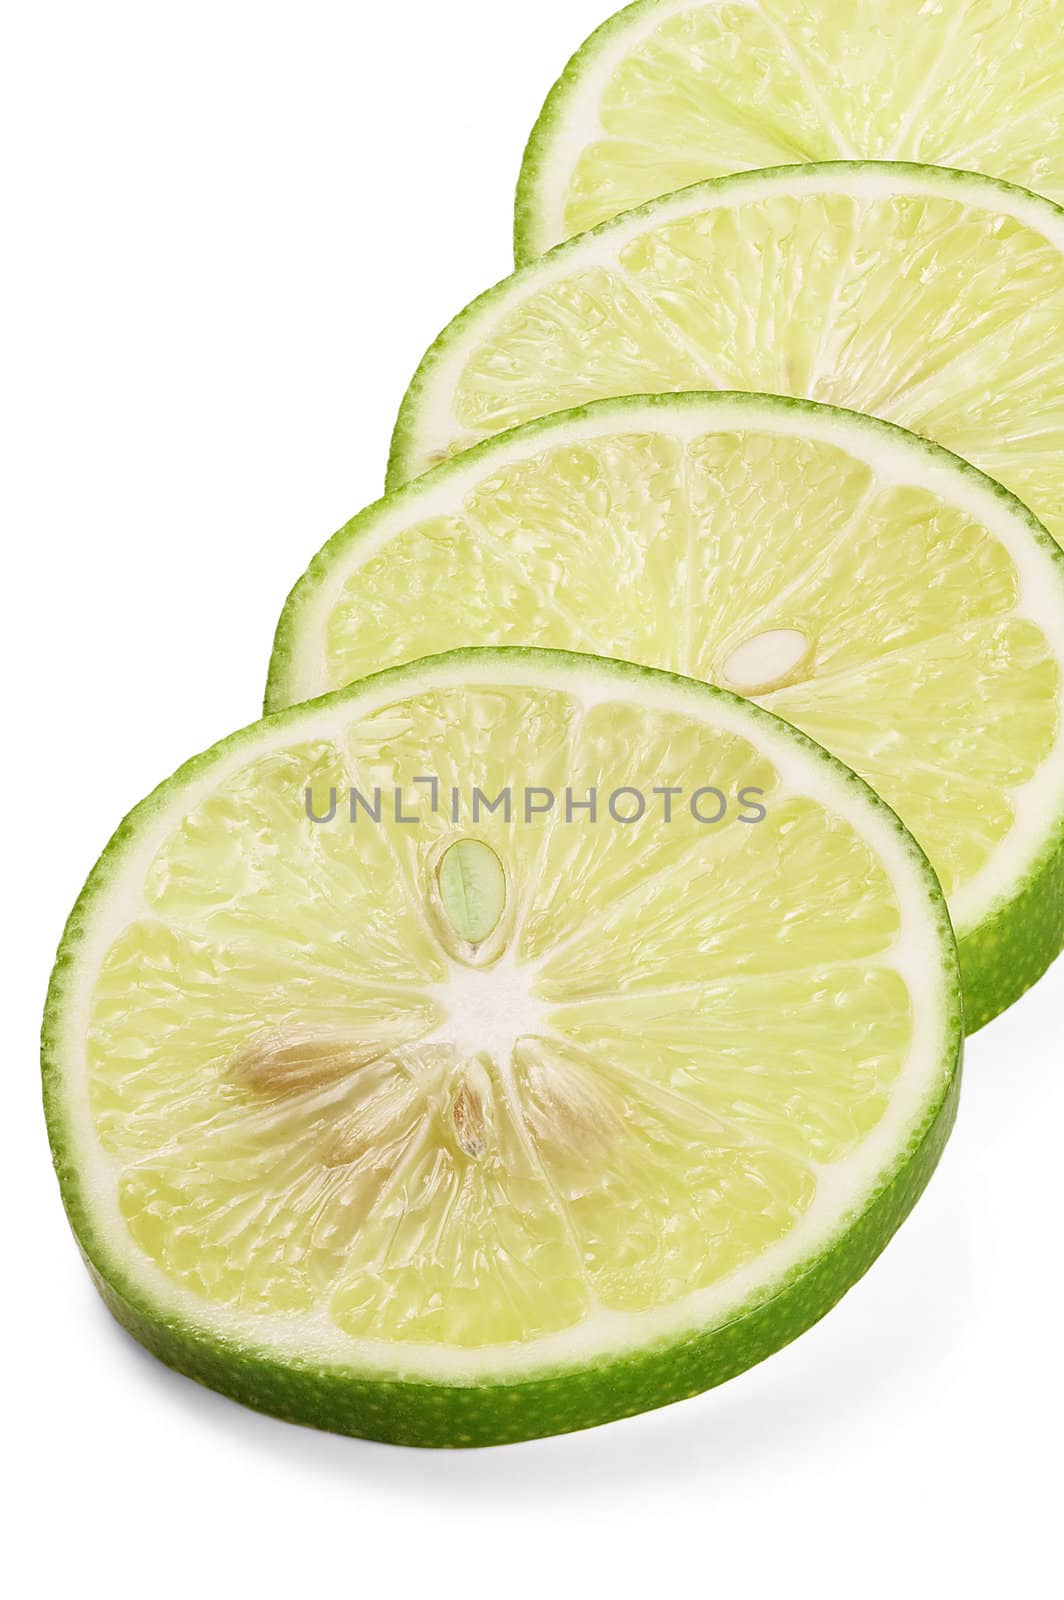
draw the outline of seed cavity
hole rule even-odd
[[[334,1119],[327,1116],[322,1123],[320,1151],[322,1164],[327,1168],[348,1167],[391,1169],[399,1153],[406,1147],[419,1121],[419,1098],[416,1085],[402,1073],[384,1076],[372,1091]]]
[[[608,1165],[612,1151],[623,1135],[624,1111],[610,1086],[583,1064],[567,1057],[560,1049],[540,1038],[519,1039],[514,1052],[515,1067],[522,1090],[528,1124],[540,1147],[551,1152],[552,1157],[583,1168],[600,1168]]]
[[[801,630],[794,628],[774,628],[751,636],[731,652],[724,664],[719,677],[723,685],[745,695],[765,694],[794,682],[808,673],[813,651],[812,641]]]
[[[290,1028],[265,1028],[236,1050],[228,1063],[230,1072],[261,1092],[294,1093],[331,1084],[372,1063],[387,1053],[389,1047],[383,1043],[345,1035],[327,1026],[297,1025]]]
[[[498,927],[507,901],[506,876],[501,862],[495,852],[481,840],[468,837],[457,840],[444,852],[436,867],[436,879],[441,906],[452,931],[465,944],[475,949],[483,944]]]
[[[467,1063],[453,1092],[449,1109],[450,1121],[459,1147],[470,1159],[479,1160],[489,1151],[494,1127],[492,1081],[485,1062],[480,1058],[475,1058]]]

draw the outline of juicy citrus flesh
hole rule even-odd
[[[778,170],[700,187],[665,199],[560,249],[477,300],[430,352],[408,394],[396,433],[390,482],[402,482],[456,451],[526,420],[610,395],[702,389],[747,390],[811,398],[893,421],[950,448],[1014,491],[1060,539],[1064,528],[1064,213],[1033,196],[974,177],[931,169],[861,164]]]
[[[529,672],[499,666],[420,676],[415,687],[291,714],[156,802],[97,911],[89,883],[89,943],[75,954],[84,1034],[63,1044],[62,1128],[77,1127],[75,1165],[124,1273],[191,1323],[352,1363],[399,1349],[465,1359],[583,1335],[591,1347],[716,1292],[728,1301],[825,1243],[891,1165],[953,1069],[947,1012],[954,975],[930,876],[907,836],[854,779],[742,704],[664,680],[642,692],[634,669],[553,668],[543,655]],[[565,821],[562,798],[624,785],[617,812],[635,812],[634,788],[651,802],[639,821]],[[663,824],[657,787],[718,788],[730,803],[721,822],[697,821],[685,797]],[[514,810],[454,822],[450,789],[469,799],[473,781],[491,798],[512,787]],[[520,796],[528,783],[556,791],[558,806],[526,823]],[[352,787],[370,804],[380,788],[382,822],[349,821]],[[760,820],[740,822],[737,793],[759,790]],[[397,823],[389,809],[399,786],[418,823]],[[416,789],[415,776],[437,777],[439,810]]]
[[[951,0],[928,8],[905,0],[762,0],[756,5],[725,0],[653,0],[621,12],[595,35],[558,84],[530,143],[517,199],[518,258],[524,260],[647,200],[701,180],[783,164],[857,158],[926,162],[985,173],[1064,201],[1064,40],[1059,12],[1041,0]]]
[[[868,781],[904,819],[928,854],[949,897],[957,931],[965,935],[1023,879],[1064,808],[1064,560],[1023,509],[962,463],[892,428],[821,409],[742,395],[610,402],[527,429],[372,508],[331,541],[294,592],[280,628],[268,703],[273,708],[332,689],[388,665],[458,646],[538,643],[619,657],[709,680],[748,695],[810,734]]]

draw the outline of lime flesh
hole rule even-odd
[[[477,440],[541,415],[610,395],[702,389],[742,389],[812,398],[888,419],[945,445],[1012,489],[1059,539],[1064,529],[1064,212],[1034,195],[972,175],[906,165],[841,163],[746,175],[701,185],[653,203],[553,251],[485,294],[455,320],[427,354],[404,402],[394,437],[389,483],[393,487]]]
[[[952,1120],[960,1033],[957,961],[940,888],[910,835],[858,779],[776,718],[707,686],[630,666],[549,652],[467,651],[384,675],[246,730],[186,765],[126,820],[88,882],[67,930],[50,993],[44,1036],[46,1107],[65,1205],[101,1290],[115,1314],[165,1361],[256,1406],[320,1426],[428,1445],[488,1442],[580,1427],[697,1391],[769,1353],[819,1316],[872,1260],[925,1184]],[[469,807],[474,782],[494,799],[509,787],[514,811],[453,818],[452,787]],[[564,791],[601,794],[602,818],[564,817]],[[381,821],[348,813],[352,786],[370,809],[381,790]],[[759,818],[741,821],[740,790],[757,789]],[[707,785],[725,795],[727,815],[713,822]],[[664,823],[660,786],[681,795]]]
[[[1019,502],[957,458],[889,425],[804,402],[728,394],[606,401],[517,431],[456,459],[354,519],[318,556],[290,598],[279,628],[267,698],[268,710],[321,694],[385,666],[458,646],[540,643],[616,656],[705,678],[752,697],[800,727],[864,777],[913,830],[940,875],[961,942],[969,1027],[975,1029],[1017,998],[1064,944],[1064,555]]]
[[[515,237],[519,263],[651,198],[708,178],[783,164],[858,158],[928,162],[990,174],[1064,201],[1064,32],[1058,10],[1040,0],[949,0],[929,7],[898,0],[761,0],[757,5],[720,0],[641,0],[605,22],[575,55],[547,101],[528,145],[518,190]]]

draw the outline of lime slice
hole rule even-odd
[[[561,247],[485,294],[456,319],[429,351],[407,395],[396,430],[389,480],[393,487],[476,440],[547,413],[610,395],[700,389],[742,389],[803,396],[883,417],[944,444],[1014,490],[1058,538],[1064,539],[1064,212],[1034,195],[976,176],[929,168],[867,163],[792,168],[720,180],[663,199]]]
[[[578,655],[474,649],[384,674],[240,732],[186,765],[126,819],[88,881],[61,946],[44,1025],[46,1104],[55,1159],[72,1224],[108,1305],[164,1361],[263,1410],[332,1429],[418,1444],[487,1443],[577,1428],[693,1394],[758,1361],[816,1320],[867,1267],[912,1205],[934,1166],[953,1117],[961,1029],[956,954],[940,889],[913,839],[859,779],[786,724],[742,700],[686,679]]]
[[[910,827],[937,868],[960,939],[969,1029],[980,1026],[1020,996],[1064,945],[1064,554],[1016,499],[959,459],[893,426],[807,402],[725,394],[620,399],[526,426],[449,462],[353,519],[321,552],[291,595],[279,627],[267,697],[268,710],[308,698],[385,666],[457,646],[539,643],[611,655],[706,678],[755,698],[810,734],[865,778]]]
[[[1058,10],[1042,0],[950,0],[931,6],[893,0],[761,0],[758,5],[723,0],[643,0],[612,17],[587,40],[552,91],[531,136],[519,182],[515,234],[519,262],[667,191],[737,171],[840,158],[904,159],[960,167],[1019,183],[1064,201],[1064,35]]]

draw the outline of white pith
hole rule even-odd
[[[559,444],[643,431],[664,433],[687,442],[710,430],[732,428],[830,442],[871,467],[880,486],[917,486],[940,497],[986,527],[1007,550],[1019,575],[1019,601],[1012,615],[1036,624],[1056,653],[1064,683],[1064,578],[1047,536],[1042,546],[1021,511],[986,478],[898,429],[805,403],[710,393],[697,399],[600,402],[590,413],[516,437],[497,436],[468,466],[457,460],[438,476],[413,482],[387,502],[323,570],[309,575],[297,592],[292,656],[286,670],[286,699],[290,704],[332,688],[325,650],[327,622],[352,574],[375,558],[391,539],[416,519],[453,514],[473,485],[488,475]],[[1055,746],[1028,783],[1007,792],[1015,813],[1015,824],[980,872],[961,885],[951,897],[951,915],[959,935],[970,933],[1009,898],[1039,858],[1064,809],[1064,713]]]
[[[445,1011],[444,1021],[421,1042],[426,1045],[437,1043],[453,1044],[462,1055],[472,1057],[482,1051],[501,1059],[509,1059],[519,1038],[543,1031],[548,1007],[532,993],[533,981],[539,963],[518,964],[509,953],[486,972],[453,963],[445,981],[428,990]]]
[[[197,775],[161,799],[109,860],[90,900],[87,928],[67,976],[56,1038],[60,1118],[77,1154],[83,1202],[110,1261],[133,1280],[158,1310],[249,1349],[272,1351],[370,1373],[472,1381],[577,1363],[714,1325],[757,1297],[767,1296],[787,1273],[826,1247],[892,1170],[952,1071],[943,979],[943,932],[920,859],[893,819],[832,765],[749,711],[697,688],[596,665],[567,664],[551,672],[542,659],[506,659],[487,651],[482,662],[463,657],[404,675],[402,685],[372,684],[338,705],[332,702],[239,736]],[[148,866],[177,821],[246,763],[303,738],[338,738],[357,712],[366,715],[417,687],[478,684],[556,684],[583,704],[617,700],[656,709],[678,709],[721,730],[752,738],[773,763],[787,788],[847,818],[882,860],[893,885],[901,914],[902,933],[884,961],[900,973],[911,995],[914,1021],[911,1050],[884,1116],[852,1156],[818,1172],[817,1198],[791,1233],[752,1264],[712,1288],[651,1313],[621,1314],[596,1311],[577,1327],[518,1347],[503,1345],[473,1352],[429,1345],[400,1349],[388,1342],[353,1339],[339,1331],[323,1310],[314,1316],[251,1316],[213,1305],[178,1287],[133,1244],[118,1207],[117,1166],[100,1145],[89,1104],[83,1048],[92,996],[102,959],[121,930],[147,911],[142,889]],[[445,1027],[463,1042],[499,1025],[498,1011],[484,1010],[471,973],[446,992],[455,1013]],[[520,1008],[528,979],[520,979],[510,992]]]

